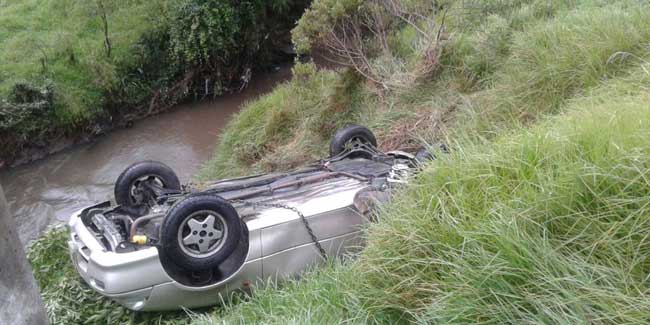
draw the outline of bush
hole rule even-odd
[[[237,19],[239,12],[230,4],[219,1],[197,1],[183,4],[179,9],[174,22],[171,26],[172,52],[183,61],[201,65],[208,64],[216,59],[226,61],[230,60],[230,50],[237,45],[238,33],[241,28],[241,22]],[[248,12],[241,15],[248,15]]]
[[[314,2],[309,10],[305,13],[292,33],[294,42],[301,53],[311,50],[322,52],[329,60],[352,68],[365,78],[380,88],[381,92],[388,90],[403,90],[412,87],[421,79],[429,78],[438,66],[441,43],[438,37],[442,28],[436,19],[437,9],[436,4],[416,1],[375,0],[362,2],[354,1],[334,1],[325,0]]]
[[[357,15],[363,1],[357,0],[347,0],[343,1],[331,0],[315,0],[305,12],[301,18],[296,28],[292,31],[293,37],[293,41],[299,53],[308,53],[313,47],[318,46],[317,42],[322,38],[327,37],[327,33],[332,30],[337,21]]]
[[[169,25],[170,51],[172,55],[172,64],[178,67],[190,81],[182,87],[196,98],[218,95],[245,86],[250,76],[250,71],[255,68],[261,68],[278,58],[277,49],[286,45],[286,34],[299,16],[299,11],[307,5],[307,0],[289,1],[284,0],[266,1],[257,0],[248,1],[192,0],[183,2],[175,11]]]
[[[7,101],[0,102],[0,116],[3,116],[0,120],[0,132],[4,131],[6,132],[14,129],[31,131],[39,128],[38,122],[51,117],[54,104],[53,101],[53,92],[51,87],[38,88],[26,83],[16,83],[8,97]],[[18,138],[23,134],[17,134]]]

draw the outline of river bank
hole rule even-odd
[[[155,116],[198,105],[202,105],[206,102],[222,100],[218,97],[214,99],[205,99],[193,102],[188,101],[171,106],[166,106],[148,110],[132,111],[127,114],[118,113],[108,118],[99,118],[84,127],[71,132],[59,129],[49,130],[46,136],[39,137],[36,141],[27,140],[22,143],[20,150],[7,157],[0,157],[0,172],[34,162],[77,146],[86,145],[105,135],[133,127],[134,124],[141,123]],[[271,67],[269,72],[257,71],[251,78],[265,80],[276,71],[286,71],[291,63],[280,63],[282,64]],[[247,91],[236,90],[221,96],[229,98],[235,98],[241,96],[246,96]],[[256,83],[250,87],[256,88],[260,86]],[[248,89],[249,84],[245,86],[244,90]],[[285,61],[290,62],[291,58]]]
[[[463,7],[467,2],[441,0],[442,9],[409,16],[416,9],[399,7],[403,2],[347,2],[349,11],[339,1],[317,0],[298,23],[298,43],[339,44],[333,56],[346,52],[358,76],[316,71],[307,66],[295,68],[305,73],[243,110],[224,132],[214,157],[201,172],[205,178],[234,171],[243,174],[286,167],[326,153],[328,134],[347,121],[369,126],[385,146],[407,147],[409,138],[432,147],[441,140],[448,144],[451,154],[440,154],[380,211],[366,231],[367,245],[354,261],[333,262],[304,276],[299,280],[261,286],[250,298],[193,318],[193,324],[222,323],[419,323],[643,323],[650,317],[648,281],[650,255],[647,175],[650,169],[648,88],[650,84],[650,12],[647,5],[632,1],[532,1],[473,2],[474,7]],[[395,12],[395,29],[383,35],[379,27],[367,37],[340,45],[350,34],[321,33],[342,26],[386,26],[371,17],[388,17]],[[433,45],[425,28],[448,22]],[[421,75],[428,62],[435,63],[432,74]],[[431,2],[417,1],[409,4],[426,8]],[[371,46],[383,48],[383,52],[362,51]],[[402,23],[415,15],[416,22]]]
[[[590,1],[533,0],[491,3],[483,7],[463,7],[466,2],[440,1],[441,8],[430,8],[431,2],[419,1],[405,3],[417,8],[398,7],[405,2],[376,2],[316,0],[301,20],[293,39],[304,46],[339,40],[337,53],[365,55],[349,57],[352,69],[321,72],[312,65],[295,65],[293,79],[249,104],[225,127],[213,158],[200,171],[205,179],[287,168],[326,154],[328,137],[339,125],[351,122],[368,126],[376,132],[383,149],[407,147],[412,141],[432,147],[442,139],[452,151],[424,168],[376,217],[367,230],[367,245],[356,259],[332,263],[292,281],[256,287],[252,296],[227,302],[204,313],[132,313],[89,290],[67,260],[64,231],[53,231],[35,243],[30,256],[53,322],[135,322],[152,320],[170,324],[205,323],[470,323],[479,321],[493,323],[641,323],[648,318],[649,233],[647,172],[650,165],[648,95],[649,75],[650,10],[636,1]],[[386,26],[376,17],[395,19],[388,29],[377,28],[368,36],[349,41],[349,31],[335,26]],[[421,14],[405,16],[404,12],[425,8]]]
[[[213,98],[243,89],[256,71],[267,69],[288,59],[280,50],[289,44],[289,31],[308,3],[304,1],[264,1],[250,2],[207,0],[166,0],[117,2],[99,1],[89,3],[66,0],[55,2],[41,0],[9,1],[0,2],[0,46],[0,150],[0,167],[19,165],[59,151],[74,144],[84,143],[112,129],[127,126],[135,120],[150,116],[181,103]]]
[[[24,244],[35,238],[50,225],[65,222],[70,214],[83,207],[112,198],[113,184],[118,175],[126,166],[137,161],[149,159],[163,161],[175,170],[183,182],[188,182],[212,154],[221,130],[242,105],[271,90],[275,85],[289,79],[291,75],[291,64],[284,64],[274,71],[254,76],[248,88],[240,93],[225,95],[214,100],[180,105],[160,114],[136,121],[128,128],[118,128],[99,136],[95,136],[86,143],[74,145],[41,160],[0,171],[0,181],[4,188],[10,208],[15,218],[21,240]]]

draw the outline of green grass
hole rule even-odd
[[[0,98],[7,98],[14,85],[19,82],[26,82],[38,86],[53,84],[57,95],[56,102],[55,123],[62,127],[78,124],[94,117],[101,112],[104,91],[117,82],[116,71],[122,62],[131,60],[130,46],[144,34],[156,27],[157,19],[153,12],[160,12],[161,1],[142,1],[134,0],[118,3],[104,1],[109,12],[109,35],[113,50],[110,58],[106,55],[102,25],[94,2],[31,0],[23,1],[7,0],[0,3],[0,23],[3,27],[0,33]]]
[[[647,55],[650,44],[650,11],[631,9],[624,6],[613,5],[605,8],[584,8],[536,25],[522,33],[514,34],[507,62],[494,78],[495,87],[500,98],[491,114],[490,122],[509,117],[523,120],[544,114],[555,113],[565,99],[573,97],[597,85],[603,80],[614,78],[628,64],[628,60],[615,60],[612,56],[619,51],[639,55]]]
[[[76,323],[82,323],[88,319],[90,324],[95,320],[104,318],[107,322],[127,321],[131,315],[127,315],[126,310],[116,304],[93,293],[91,288],[84,284],[71,263],[66,244],[67,232],[63,229],[50,231],[37,241],[33,243],[28,252],[28,257],[32,265],[33,271],[40,288],[48,315],[51,323],[69,324]]]
[[[350,122],[367,125],[376,132],[383,149],[414,148],[445,140],[453,150],[431,164],[379,214],[379,221],[367,228],[368,246],[354,262],[332,262],[326,267],[311,271],[299,281],[272,283],[256,289],[252,297],[190,318],[165,314],[146,317],[171,317],[170,322],[219,323],[255,322],[276,324],[397,322],[446,323],[642,323],[650,317],[649,206],[647,173],[650,168],[650,109],[648,93],[650,86],[650,11],[635,1],[537,1],[490,2],[481,13],[462,16],[456,9],[448,12],[449,33],[436,74],[407,89],[384,92],[349,70],[317,71],[312,64],[295,65],[293,79],[243,108],[224,131],[214,155],[198,177],[205,180],[292,167],[326,155],[328,140],[336,128]],[[52,318],[64,317],[66,310],[79,308],[82,315],[113,315],[124,321],[134,317],[86,290],[66,260],[54,268],[42,249],[31,255],[39,280],[47,279],[45,295]],[[399,27],[389,39],[399,55],[410,60],[417,57],[412,29]],[[60,282],[73,283],[86,305],[74,305],[54,284]],[[37,242],[65,255],[61,237],[48,237]]]
[[[258,100],[248,104],[225,130],[213,158],[201,172],[200,180],[291,167],[322,156],[328,140],[336,128],[348,122],[363,124],[375,130],[382,142],[389,143],[386,149],[397,149],[393,144],[412,147],[437,141],[449,134],[453,136],[471,134],[478,138],[491,138],[512,126],[529,124],[544,116],[561,112],[565,101],[588,91],[604,80],[613,79],[625,74],[630,64],[638,64],[638,57],[647,57],[650,44],[650,11],[623,1],[607,5],[592,1],[579,1],[572,7],[561,6],[562,1],[550,2],[554,7],[541,6],[540,1],[529,1],[513,10],[509,8],[491,13],[480,30],[451,30],[441,58],[441,68],[437,75],[407,90],[377,95],[378,89],[351,76],[351,71],[339,72],[314,71],[312,66],[299,65],[295,79]],[[412,34],[405,32],[399,34],[411,42]]]
[[[646,91],[650,83],[650,74],[601,86],[595,96],[576,99],[566,108],[569,112],[549,119],[532,128],[520,128],[498,138],[490,146],[479,146],[468,143],[429,165],[405,191],[380,214],[380,220],[368,228],[368,245],[359,258],[351,264],[331,266],[312,273],[299,281],[256,291],[252,299],[211,316],[205,316],[204,321],[290,323],[386,322],[407,321],[425,322],[548,323],[602,322],[607,323],[642,323],[650,317],[649,298],[650,210],[648,174],[650,170],[650,108]],[[629,95],[609,96],[623,88],[629,90]]]
[[[513,10],[495,10],[483,28],[461,32],[449,42],[441,60],[445,65],[437,76],[408,91],[378,97],[365,85],[353,90],[354,110],[365,114],[353,120],[377,130],[381,141],[394,140],[392,131],[408,131],[401,135],[424,144],[444,139],[455,150],[432,164],[379,215],[379,221],[367,230],[368,245],[356,261],[313,271],[302,280],[259,288],[250,300],[201,317],[196,323],[230,322],[297,323],[388,323],[410,321],[426,323],[482,322],[487,323],[575,323],[579,322],[640,323],[648,319],[650,243],[646,235],[650,227],[647,174],[650,166],[650,147],[646,144],[650,129],[648,45],[650,41],[649,11],[627,2],[613,3],[583,1],[571,6],[556,5],[544,12],[535,1]],[[321,147],[289,147],[274,143],[270,154],[294,162],[293,151],[321,153],[327,139],[300,127],[291,131],[291,143],[319,143]],[[202,177],[221,176],[219,156],[228,156],[229,150],[221,144],[212,163],[207,164]],[[246,172],[246,166],[263,169],[259,162],[266,158],[263,152],[257,161],[238,161],[238,173]],[[311,111],[302,113],[302,120],[322,116],[323,106],[313,106]],[[414,123],[413,114],[427,125],[414,129],[396,127]],[[284,105],[280,97],[266,109],[268,113]],[[240,131],[228,129],[233,140]],[[334,78],[328,88],[337,87]],[[254,122],[249,128],[260,130]]]

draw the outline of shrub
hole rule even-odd
[[[333,0],[315,0],[312,4],[305,12],[296,28],[292,31],[293,41],[299,53],[308,53],[313,47],[317,47],[318,40],[328,36],[327,35],[338,20],[348,18],[357,14],[363,1],[359,0],[347,0],[343,1]]]
[[[412,1],[376,0],[363,2],[353,1],[334,1],[325,0],[314,2],[293,31],[293,39],[298,51],[321,50],[329,60],[352,68],[369,81],[379,86],[380,91],[391,90],[401,90],[410,88],[420,79],[429,77],[437,68],[441,45],[438,38],[441,27],[434,17],[437,12],[437,8],[434,3]]]

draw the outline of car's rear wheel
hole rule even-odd
[[[179,179],[172,169],[168,166],[160,162],[152,161],[144,161],[133,164],[128,167],[119,175],[114,188],[115,199],[118,204],[128,207],[136,207],[145,203],[146,197],[143,190],[146,183],[163,188],[173,190],[181,190],[181,185]]]
[[[240,240],[242,227],[240,218],[232,205],[222,198],[212,195],[199,195],[187,197],[173,206],[166,215],[161,228],[161,250],[167,259],[183,269],[194,271],[213,269],[217,267],[232,254]]]
[[[377,141],[375,135],[368,128],[357,125],[350,125],[341,129],[336,132],[330,143],[330,157],[336,156],[347,150],[352,152],[357,151],[361,151],[363,147],[370,147],[375,148],[377,145]]]

